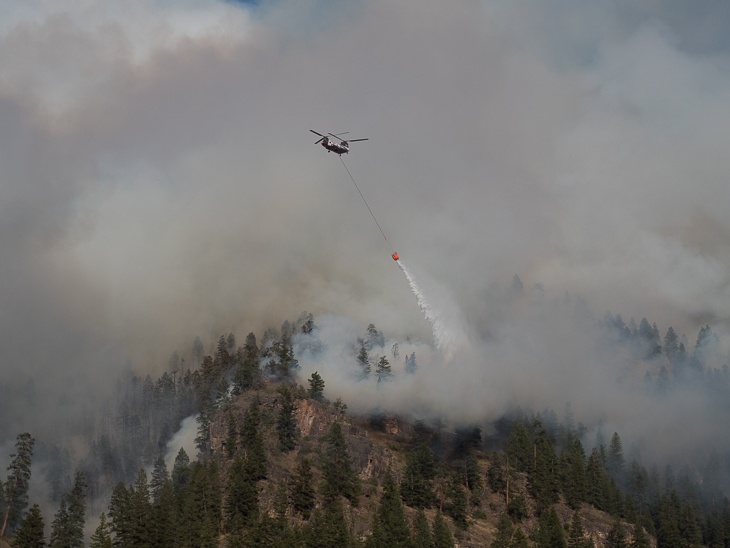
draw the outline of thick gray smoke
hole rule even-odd
[[[221,333],[258,333],[306,310],[317,315],[328,359],[302,358],[303,374],[323,366],[330,396],[341,396],[364,411],[369,397],[398,412],[442,414],[456,420],[487,420],[513,405],[560,408],[571,400],[578,420],[641,436],[653,428],[656,445],[694,441],[715,426],[664,435],[678,420],[696,422],[706,410],[696,397],[667,415],[616,383],[630,381],[631,363],[604,356],[592,346],[591,321],[575,322],[575,297],[580,294],[599,318],[605,310],[658,322],[662,335],[670,325],[693,341],[700,326],[708,324],[726,340],[730,310],[729,130],[730,88],[726,4],[705,0],[684,11],[646,0],[611,3],[610,9],[583,2],[381,0],[342,2],[283,0],[251,5],[213,1],[0,0],[0,376],[4,437],[30,428],[38,438],[71,431],[107,403],[106,393],[126,366],[140,374],[161,374],[173,349],[187,357],[196,335],[209,347]],[[309,129],[371,138],[352,145],[348,166],[393,244],[421,282],[432,278],[434,306],[440,299],[463,320],[451,325],[462,341],[449,361],[434,350],[431,330],[338,160],[315,145]],[[410,382],[401,374],[387,387],[364,387],[345,373],[354,341],[371,321],[418,359],[420,371]],[[524,280],[524,296],[515,299],[509,288],[515,272]]]

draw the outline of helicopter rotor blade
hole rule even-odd
[[[320,143],[321,142],[326,138],[324,137],[321,138],[313,144],[315,144],[315,145]]]
[[[340,137],[334,134],[330,133],[327,133],[330,135],[341,141],[342,141],[344,140]]]
[[[353,142],[369,140],[368,138],[362,138],[360,139],[351,139],[346,142]]]
[[[315,134],[321,136],[319,137],[323,137],[325,136],[315,131],[310,129],[311,132]]]

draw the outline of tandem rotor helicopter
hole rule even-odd
[[[339,136],[349,132],[345,132],[338,134],[327,134],[338,140],[339,143],[313,130],[309,130],[313,133],[321,137],[315,144],[323,143],[321,145],[329,151],[327,152],[333,152],[339,155],[346,154],[349,152],[349,143],[368,140],[367,138],[361,139],[353,139],[345,140]]]

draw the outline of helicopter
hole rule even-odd
[[[320,136],[320,139],[314,143],[317,144],[322,143],[322,146],[328,150],[328,152],[333,152],[339,155],[346,154],[349,152],[349,143],[359,141],[369,140],[367,138],[359,139],[353,139],[345,140],[339,135],[343,135],[349,132],[345,132],[338,134],[327,133],[331,136],[338,140],[339,143],[313,130],[309,130],[319,136]]]

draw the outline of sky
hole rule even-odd
[[[573,348],[564,328],[539,328],[534,309],[502,306],[500,298],[517,273],[528,291],[550,300],[581,295],[597,318],[606,311],[658,323],[662,336],[670,325],[693,341],[705,323],[722,336],[728,332],[730,245],[730,157],[730,68],[727,2],[704,0],[696,2],[535,0],[435,1],[283,0],[248,3],[201,0],[0,0],[0,382],[8,388],[33,379],[40,398],[55,402],[62,391],[73,398],[110,384],[124,366],[140,374],[161,374],[172,351],[187,352],[198,335],[208,348],[221,333],[234,332],[240,340],[308,310],[329,325],[332,317],[345,319],[356,333],[372,322],[391,339],[431,342],[431,332],[400,269],[338,158],[316,145],[311,129],[363,138],[344,159],[393,247],[407,265],[438,289],[475,339],[497,344],[490,385],[515,391],[514,360],[537,367],[546,347],[552,348],[544,376]],[[555,381],[549,401],[571,398]]]

